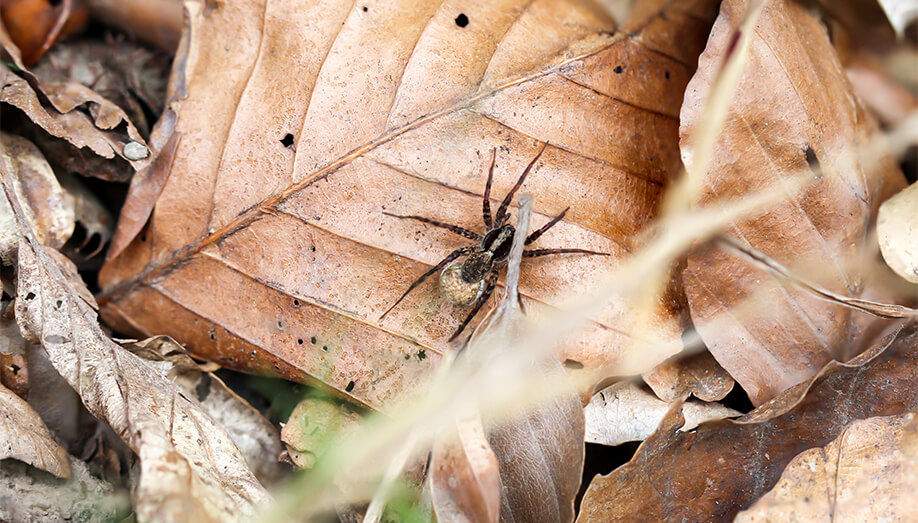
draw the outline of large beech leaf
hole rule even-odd
[[[549,145],[523,187],[537,198],[533,228],[570,206],[566,219],[539,240],[539,246],[586,248],[611,253],[612,257],[579,256],[534,258],[525,262],[521,287],[528,313],[539,317],[593,286],[595,279],[634,247],[633,234],[651,220],[663,182],[678,168],[677,117],[683,91],[713,14],[711,1],[655,1],[642,6],[619,33],[609,34],[615,25],[593,2],[575,0],[310,2],[265,3],[253,0],[227,3],[187,2],[191,31],[176,71],[185,80],[171,106],[177,115],[174,130],[182,136],[147,228],[101,272],[105,318],[120,330],[170,334],[204,357],[243,370],[276,373],[292,379],[318,378],[354,400],[378,409],[429,374],[467,310],[443,302],[433,279],[415,291],[380,324],[379,318],[417,276],[467,241],[442,230],[382,214],[420,214],[481,231],[481,196],[492,149],[498,148],[493,197],[502,198],[546,141]],[[620,362],[629,327],[623,300],[614,300],[565,348],[563,356],[589,369]],[[676,300],[664,303],[654,321],[666,337],[678,333]],[[150,208],[150,201],[137,198],[125,205]],[[669,354],[681,348],[676,336]]]
[[[672,412],[664,418],[659,429],[643,443],[630,462],[606,476],[596,476],[584,496],[578,522],[651,520],[684,521],[729,521],[739,511],[748,507],[777,483],[786,464],[804,450],[826,445],[844,431],[852,421],[869,417],[899,415],[918,410],[918,327],[913,324],[887,338],[848,363],[831,362],[812,380],[799,384],[736,421],[725,420],[705,423],[688,432],[679,431],[683,418],[679,412]]]
[[[746,65],[732,102],[698,205],[739,198],[797,174],[810,166],[818,169],[818,179],[808,187],[767,212],[735,223],[726,233],[791,268],[812,268],[808,278],[838,293],[856,298],[866,286],[856,263],[868,250],[869,227],[883,198],[904,185],[903,175],[888,156],[878,156],[872,142],[878,133],[875,121],[864,111],[853,94],[824,27],[812,13],[796,2],[780,0],[767,3],[757,22]],[[682,278],[695,327],[716,359],[748,392],[754,404],[760,404],[789,387],[814,375],[829,359],[848,357],[859,344],[865,321],[841,305],[832,305],[719,248],[705,246],[692,251]],[[743,0],[725,1],[696,74],[689,85],[682,113],[682,151],[686,162],[692,162],[691,132],[704,116],[704,103],[724,55],[732,44],[747,3]]]

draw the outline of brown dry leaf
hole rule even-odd
[[[55,248],[61,248],[73,232],[75,219],[73,202],[67,198],[66,194],[58,182],[50,166],[38,148],[26,139],[0,132],[0,160],[8,172],[13,173],[14,187],[20,201],[26,202],[25,208],[26,218],[42,244]],[[0,258],[11,263],[19,242],[15,217],[5,198],[0,200]]]
[[[194,362],[181,346],[165,335],[125,345],[128,350],[148,360],[166,377],[181,387],[187,395],[195,397],[207,413],[226,429],[233,441],[242,453],[251,470],[261,482],[269,488],[277,484],[290,469],[278,461],[282,451],[280,433],[270,421],[233,391],[216,375]]]
[[[663,182],[678,169],[677,116],[685,84],[706,34],[716,1],[646,1],[618,34],[609,34],[613,22],[590,1],[562,0],[436,3],[406,0],[374,4],[333,1],[311,9],[253,1],[214,4],[189,2],[190,35],[176,71],[185,97],[171,103],[182,138],[147,229],[101,271],[106,321],[126,332],[164,332],[187,344],[197,355],[237,369],[278,374],[294,380],[317,378],[353,400],[380,410],[411,389],[436,366],[450,336],[469,310],[443,303],[432,280],[414,292],[380,324],[379,317],[419,275],[467,241],[436,228],[383,215],[383,211],[424,215],[481,231],[481,196],[492,149],[498,148],[493,197],[504,196],[544,143],[550,144],[526,181],[525,190],[537,196],[535,228],[571,205],[566,218],[539,241],[542,246],[579,247],[612,253],[612,264],[634,247],[633,235],[652,219]],[[521,287],[528,313],[541,319],[569,298],[589,291],[611,258],[568,256],[526,260]],[[583,365],[584,372],[620,362],[629,327],[624,300],[613,300],[564,350],[562,357]],[[679,350],[676,300],[665,301],[651,325],[674,340],[667,355]]]
[[[52,83],[42,84],[23,64],[19,53],[0,23],[0,43],[3,56],[18,68],[16,73],[5,63],[0,65],[0,100],[23,111],[30,120],[50,134],[68,141],[78,148],[88,147],[94,154],[110,159],[119,156],[129,162],[136,171],[149,164],[149,151],[143,139],[122,109],[86,87],[76,83]]]
[[[899,276],[913,283],[918,283],[918,184],[913,184],[888,200],[880,207],[877,223],[877,233],[881,251],[886,262]]]
[[[666,402],[670,402],[687,399],[691,395],[708,402],[721,400],[731,391],[734,385],[734,381],[726,371],[722,368],[707,350],[687,357],[663,362],[650,371],[642,375],[643,379],[660,399]]]
[[[812,380],[798,385],[736,421],[725,420],[706,423],[689,432],[679,431],[683,419],[679,411],[667,415],[656,432],[644,442],[630,462],[607,476],[594,478],[583,500],[578,521],[659,520],[728,521],[739,511],[748,507],[776,484],[786,464],[804,450],[828,444],[854,420],[877,416],[898,415],[918,409],[918,397],[914,393],[918,384],[918,327],[912,324],[901,332],[897,331],[847,364],[832,362]]]
[[[0,384],[11,390],[20,397],[26,398],[29,392],[30,369],[26,359],[28,343],[22,338],[12,313],[12,302],[4,300],[0,304]]]
[[[915,412],[899,416],[871,418],[854,422],[826,447],[807,450],[796,457],[789,463],[777,485],[748,509],[738,514],[734,521],[744,523],[773,521],[796,522],[827,521],[912,521],[915,515],[914,494],[918,488],[918,426]]]
[[[126,499],[116,493],[112,485],[93,476],[83,462],[71,458],[69,466],[73,473],[69,480],[62,481],[52,476],[37,474],[25,464],[8,460],[0,462],[0,520],[14,522],[65,522],[74,521],[103,523],[123,520],[129,513],[129,507]]]
[[[767,3],[756,25],[745,70],[734,95],[714,159],[705,179],[698,206],[735,199],[788,179],[809,164],[819,170],[816,182],[770,211],[735,223],[727,234],[790,267],[819,267],[815,274],[804,275],[821,286],[850,297],[859,297],[864,288],[863,276],[849,265],[869,251],[867,242],[869,226],[881,201],[904,185],[903,175],[888,156],[867,159],[865,151],[879,132],[873,119],[858,105],[823,26],[808,10],[793,1],[780,0]],[[832,357],[841,357],[855,346],[865,322],[842,305],[830,304],[719,248],[706,245],[691,252],[683,279],[694,325],[715,358],[746,390],[755,405],[761,404],[785,389],[812,376]],[[682,113],[683,157],[691,163],[690,133],[702,117],[700,110],[747,3],[741,0],[725,1],[698,69],[689,87]]]
[[[589,404],[584,408],[585,422],[585,441],[613,446],[632,441],[642,441],[651,435],[657,428],[664,417],[673,407],[673,403],[664,401],[645,389],[632,383],[622,382],[606,388],[594,395]],[[681,430],[689,431],[703,422],[741,416],[741,413],[717,403],[707,403],[696,401],[687,401],[682,406],[685,423]]]
[[[27,340],[41,343],[58,372],[77,390],[88,410],[111,426],[140,458],[140,481],[135,491],[135,511],[140,522],[158,519],[193,519],[203,521],[234,519],[253,514],[257,505],[268,501],[268,495],[246,466],[242,456],[225,430],[174,384],[158,374],[156,369],[112,342],[101,330],[93,310],[73,287],[81,283],[65,275],[66,268],[37,242],[33,232],[22,218],[22,207],[11,187],[11,175],[3,168],[3,186],[20,226],[18,297],[15,316]]]
[[[430,499],[438,521],[461,523],[489,522],[498,523],[501,515],[501,484],[498,460],[490,446],[479,414],[457,417],[455,426],[437,439],[432,451],[430,465]]]
[[[114,227],[114,218],[111,213],[95,194],[74,176],[70,175],[60,176],[60,183],[73,203],[75,221],[82,227],[83,239],[78,245],[74,241],[73,251],[68,245],[65,252],[74,254],[75,259],[89,259],[101,252],[111,239]]]
[[[92,16],[129,34],[156,45],[167,51],[172,52],[176,49],[182,32],[183,18],[182,0],[86,0]]]
[[[69,478],[71,474],[70,465],[70,458],[66,450],[57,443],[39,416],[26,401],[0,384],[0,460],[14,458],[63,478]]]

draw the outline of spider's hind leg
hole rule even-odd
[[[473,247],[464,247],[454,251],[432,268],[416,279],[394,304],[392,304],[377,320],[382,321],[387,314],[392,310],[414,289],[422,283],[429,277],[442,269],[448,264],[460,256],[467,255],[472,251]]]
[[[485,289],[474,306],[472,310],[448,341],[451,342],[456,339],[459,335],[476,315],[487,301],[493,292],[497,282],[498,271],[493,271],[488,274]]]

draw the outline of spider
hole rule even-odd
[[[492,220],[490,204],[490,193],[496,159],[496,148],[492,150],[492,157],[482,203],[482,216],[486,230],[483,235],[458,226],[415,215],[399,215],[383,212],[387,216],[417,221],[447,230],[477,243],[454,250],[436,265],[417,278],[400,297],[379,317],[380,321],[404,299],[408,294],[436,272],[442,270],[439,280],[440,293],[450,302],[463,306],[474,305],[471,311],[449,340],[454,341],[480,310],[490,297],[496,285],[501,267],[507,263],[516,228],[506,223],[509,217],[508,207],[514,195],[524,182],[527,176],[548,145],[546,141],[533,160],[529,163],[516,183],[502,201]],[[610,254],[575,248],[524,250],[523,257],[528,258],[559,254],[584,254],[606,256]],[[527,236],[525,245],[531,244],[562,219],[570,208],[568,207],[539,229]],[[460,256],[465,258],[455,262]]]

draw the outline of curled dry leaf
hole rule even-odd
[[[674,404],[660,399],[644,388],[628,382],[622,382],[606,388],[595,395],[584,409],[585,421],[585,441],[612,446],[632,441],[643,441],[655,431],[666,414],[673,408]],[[681,430],[689,431],[703,422],[741,416],[741,413],[717,403],[707,403],[696,401],[687,401],[682,406],[685,423]]]
[[[182,138],[146,230],[101,270],[105,320],[127,332],[164,332],[187,344],[197,355],[237,369],[278,374],[296,380],[315,378],[355,401],[380,410],[415,387],[435,366],[468,309],[443,303],[432,280],[417,289],[380,323],[380,315],[424,272],[467,241],[438,228],[382,214],[418,214],[481,231],[481,197],[492,150],[498,149],[492,196],[505,195],[542,146],[549,144],[524,186],[538,198],[534,228],[571,206],[566,218],[540,239],[541,246],[582,248],[611,253],[613,257],[561,256],[527,259],[520,287],[529,313],[543,318],[571,297],[592,290],[594,280],[634,246],[633,235],[652,219],[663,182],[678,169],[677,116],[684,87],[708,28],[716,1],[651,1],[615,35],[612,22],[592,1],[570,0],[430,3],[402,0],[369,5],[338,0],[308,9],[253,1],[186,5],[190,18],[188,45],[175,71],[187,96],[172,103]],[[629,328],[625,300],[612,300],[564,350],[563,357],[582,364],[584,372],[621,362]],[[672,341],[666,356],[679,350],[678,304],[664,300],[651,325]]]
[[[0,460],[14,458],[63,478],[69,478],[71,474],[70,458],[66,450],[57,443],[39,416],[26,401],[0,384]]]
[[[83,239],[79,244],[74,243],[74,259],[88,259],[94,257],[107,246],[112,237],[114,226],[114,219],[111,213],[103,203],[85,185],[72,175],[60,176],[61,184],[73,204],[75,221],[82,227]]]
[[[488,442],[480,416],[476,414],[457,417],[455,426],[439,436],[432,451],[429,474],[431,504],[437,517],[437,521],[454,523],[499,522],[501,514],[501,484],[498,460]]]
[[[807,450],[793,459],[784,471],[778,484],[748,509],[739,513],[734,521],[744,523],[774,521],[798,522],[819,521],[907,521],[914,518],[914,493],[918,488],[918,426],[915,412],[899,416],[871,418],[854,422],[826,447]]]
[[[0,133],[0,160],[7,171],[13,174],[14,188],[20,200],[26,203],[24,207],[26,218],[42,244],[55,248],[62,247],[74,230],[74,206],[58,182],[51,168],[38,148],[26,139],[5,133]],[[0,256],[9,263],[19,243],[15,216],[5,198],[0,200]]]
[[[766,213],[736,222],[726,234],[790,267],[819,267],[815,274],[803,275],[818,284],[845,296],[858,297],[863,292],[864,276],[852,264],[868,251],[869,227],[882,200],[904,185],[904,177],[888,155],[876,153],[873,141],[879,133],[875,122],[861,107],[852,92],[824,28],[808,9],[790,0],[767,2],[755,27],[747,63],[731,103],[726,123],[697,206],[735,199],[791,177],[810,166],[818,180]],[[827,303],[718,247],[701,246],[690,253],[683,279],[694,325],[716,360],[740,383],[757,405],[816,373],[828,360],[852,352],[868,322],[843,306]],[[742,0],[725,0],[696,74],[689,86],[682,112],[682,146],[685,162],[692,162],[691,131],[702,117],[701,108],[748,2]]]
[[[129,34],[151,43],[169,52],[175,51],[182,33],[183,17],[182,0],[121,0],[117,1],[105,0],[86,0],[92,15],[110,25],[117,27]]]
[[[27,340],[41,343],[58,372],[76,389],[90,412],[110,425],[140,457],[140,481],[135,491],[135,510],[139,520],[196,518],[203,521],[233,519],[253,514],[257,504],[267,501],[268,495],[246,466],[243,458],[226,431],[170,381],[160,376],[154,368],[112,342],[99,327],[94,311],[74,289],[74,285],[82,285],[65,275],[66,269],[40,245],[22,215],[22,206],[11,188],[11,176],[4,168],[2,175],[4,189],[20,225],[18,297],[15,316]]]
[[[276,485],[290,468],[278,461],[282,448],[279,432],[272,423],[231,389],[218,377],[200,366],[173,340],[163,335],[126,345],[128,350],[148,360],[166,377],[182,388],[186,394],[197,399],[205,411],[225,429],[244,456],[249,467],[263,484],[269,487]]]
[[[678,411],[667,414],[657,431],[644,442],[630,462],[607,476],[596,476],[584,497],[578,522],[648,520],[729,521],[739,511],[748,507],[776,484],[786,464],[804,450],[828,444],[854,420],[877,416],[900,415],[918,409],[918,349],[918,326],[911,324],[903,330],[898,330],[848,363],[831,362],[816,377],[789,390],[736,421],[725,420],[705,423],[688,432],[679,431],[684,419]]]
[[[116,494],[112,485],[93,476],[83,462],[71,458],[69,465],[72,475],[69,480],[63,481],[48,475],[38,475],[25,464],[8,460],[0,461],[0,520],[13,522],[20,521],[80,521],[101,523],[121,520],[130,512],[127,500]]]
[[[662,363],[642,376],[644,380],[659,398],[666,402],[684,400],[691,395],[708,402],[723,399],[733,389],[734,381],[730,376],[717,362],[707,350],[700,353],[677,359],[673,359]]]
[[[877,224],[877,233],[880,247],[884,260],[898,275],[912,283],[918,283],[918,184],[913,184],[888,200],[880,207]]]
[[[0,24],[0,43],[3,56],[7,57],[16,68],[15,73],[6,62],[0,65],[0,101],[18,108],[33,122],[51,135],[65,139],[78,148],[88,147],[94,154],[107,158],[118,156],[125,159],[137,170],[147,165],[149,158],[131,160],[125,156],[124,149],[127,144],[137,142],[146,147],[144,140],[122,109],[83,85],[75,83],[54,83],[42,84],[23,64],[18,51]]]
[[[281,439],[287,446],[287,452],[290,459],[300,469],[311,469],[332,440],[353,430],[360,421],[360,416],[354,412],[343,407],[333,400],[320,398],[306,398],[297,404],[281,432]]]

